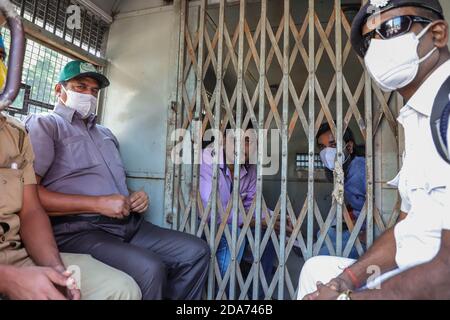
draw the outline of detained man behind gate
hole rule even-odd
[[[343,164],[344,180],[344,199],[347,210],[354,225],[355,224],[364,206],[366,199],[366,162],[363,147],[356,145],[355,139],[352,131],[348,128],[344,134],[343,138],[345,145],[343,152],[344,154]],[[320,157],[325,167],[327,179],[333,182],[333,173],[335,170],[335,163],[337,156],[336,140],[328,123],[323,123],[316,136],[318,146],[320,150]],[[336,245],[337,238],[336,223],[335,219],[327,235],[329,236],[333,244]],[[342,236],[343,246],[345,247],[350,238],[351,233],[347,226],[343,226],[343,232]],[[320,255],[330,255],[328,248],[325,243],[319,252]],[[359,256],[355,247],[353,247],[348,257],[355,259]],[[365,226],[363,226],[363,230],[360,234],[359,238],[362,243],[365,243],[365,234],[364,230]]]
[[[80,61],[71,61],[63,68],[56,89],[58,101],[53,112],[49,114],[30,116],[26,121],[33,147],[36,151],[35,167],[39,182],[39,196],[43,205],[51,217],[56,240],[60,249],[71,253],[87,253],[101,261],[123,271],[133,277],[141,289],[143,299],[201,299],[208,271],[209,259],[209,248],[205,242],[191,235],[158,227],[144,220],[144,214],[150,205],[146,192],[129,192],[126,182],[126,175],[119,151],[118,141],[109,129],[95,123],[98,92],[109,85],[108,78],[97,72],[94,66]]]
[[[232,130],[231,126],[227,126],[222,141],[225,143],[219,143],[219,154],[215,157],[215,149],[214,142],[208,145],[202,152],[202,162],[200,166],[200,193],[204,208],[206,208],[211,197],[213,185],[213,169],[214,161],[218,162],[218,190],[217,196],[225,213],[230,206],[233,195],[234,182],[235,138],[236,134],[241,134],[240,130]],[[238,211],[238,232],[240,233],[244,224],[245,219],[244,214],[250,214],[250,209],[256,200],[257,178],[257,170],[254,157],[250,156],[256,154],[256,142],[257,134],[250,122],[242,140],[244,141],[240,170],[239,194],[241,198],[243,206],[246,212]],[[231,262],[231,250],[224,232],[220,240],[216,255],[220,273],[223,279]],[[273,268],[276,257],[276,253],[272,242],[268,241],[261,258],[261,265],[268,283],[270,284],[274,275]],[[237,258],[238,262],[245,261],[253,264],[253,254],[244,254],[250,251],[244,240],[241,246],[237,251]],[[225,228],[231,233],[232,229],[231,227],[234,211],[230,208],[230,213],[227,220]],[[262,229],[265,230],[269,227],[265,216],[262,216]],[[289,219],[287,226],[287,232],[289,236],[292,231],[292,226]],[[259,296],[260,300],[264,298],[264,292],[260,283]],[[253,234],[255,233],[255,219],[253,218],[250,223]],[[223,216],[218,215],[217,224],[223,223]],[[279,220],[275,226],[275,231],[279,233]],[[250,287],[250,297],[252,292],[252,287]]]
[[[444,18],[442,8],[438,0],[392,0],[382,1],[372,0],[361,8],[352,25],[352,46],[365,61],[366,66],[376,84],[385,91],[398,91],[407,103],[400,112],[398,120],[405,130],[405,152],[403,168],[396,180],[402,197],[402,209],[408,212],[407,216],[393,228],[386,231],[358,261],[334,257],[316,257],[307,261],[301,273],[299,283],[299,298],[351,300],[366,299],[450,299],[450,166],[439,153],[433,136],[430,116],[437,106],[434,102],[442,86],[450,76],[449,27]],[[447,136],[448,127],[441,126],[441,137]],[[445,94],[444,104],[449,104],[449,90]],[[373,280],[373,271],[382,276]]]

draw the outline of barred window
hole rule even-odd
[[[16,6],[17,11],[24,19],[69,42],[75,45],[84,51],[98,57],[104,57],[104,44],[109,25],[100,18],[82,6],[71,0],[14,0],[10,1]],[[66,22],[73,13],[67,13],[67,9],[72,5],[77,5],[80,9],[80,28],[69,28]]]
[[[308,170],[309,166],[309,154],[307,153],[298,153],[300,154],[296,154],[296,166],[297,170]],[[325,168],[319,154],[315,154],[314,157],[314,168],[317,169],[323,169]]]
[[[27,39],[26,49],[22,77],[22,81],[20,93],[11,107],[7,108],[8,113],[22,120],[30,113],[39,113],[48,111],[53,109],[55,100],[54,87],[58,80],[59,74],[64,65],[73,59],[32,40]],[[10,41],[10,34],[8,29],[4,28],[2,33],[5,43],[7,53],[8,52]]]

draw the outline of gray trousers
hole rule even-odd
[[[144,300],[164,299],[179,300],[198,300],[202,298],[208,273],[210,251],[206,242],[194,236],[176,231],[161,228],[143,220],[142,216],[136,215],[131,215],[128,220],[120,220],[101,217],[92,221],[77,221],[75,217],[70,220],[66,218],[52,219],[55,236],[60,250],[65,252],[90,254],[96,259],[128,274],[136,281],[140,288]]]

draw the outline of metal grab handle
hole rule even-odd
[[[14,7],[9,0],[0,0],[0,11],[5,17],[11,33],[11,44],[9,54],[8,71],[5,88],[0,95],[0,112],[13,103],[19,93],[21,82],[25,50],[25,38],[23,26],[21,19],[16,12]]]

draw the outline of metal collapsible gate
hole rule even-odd
[[[172,104],[169,116],[168,130],[165,214],[174,229],[193,234],[204,239],[209,243],[212,254],[207,293],[207,299],[256,299],[260,289],[266,298],[296,299],[298,272],[292,272],[288,265],[288,258],[295,254],[300,255],[296,261],[306,260],[317,254],[324,243],[333,255],[348,256],[353,247],[361,255],[378,234],[395,223],[399,214],[399,199],[395,190],[390,210],[380,201],[386,193],[387,174],[382,172],[388,163],[396,171],[400,165],[402,146],[398,142],[400,133],[394,116],[402,102],[397,94],[385,94],[373,84],[363,66],[363,62],[352,50],[349,39],[351,24],[347,1],[335,0],[316,1],[312,0],[211,1],[203,0],[192,2],[181,0],[174,3],[180,14],[180,29],[177,101]],[[199,164],[201,145],[195,144],[183,148],[183,155],[190,153],[194,164],[173,163],[173,153],[182,137],[172,134],[181,128],[189,131],[191,141],[201,141],[207,128],[219,129],[223,132],[228,122],[234,128],[246,128],[250,122],[258,129],[257,170],[257,194],[249,211],[245,211],[239,193],[239,165],[235,171],[233,196],[226,208],[222,207],[217,190],[218,165],[213,166],[213,189],[207,207],[203,206],[199,193]],[[314,164],[317,151],[315,137],[319,127],[325,120],[329,123],[337,139],[338,155],[343,152],[343,133],[349,126],[365,145],[367,186],[366,202],[357,222],[353,222],[342,200],[342,179],[335,179],[333,195],[328,213],[321,211],[316,193],[317,175]],[[281,165],[276,177],[278,187],[273,187],[275,181],[263,175],[264,146],[274,133],[260,129],[277,129],[281,146],[278,152]],[[290,187],[292,172],[290,164],[296,160],[290,154],[295,139],[304,144],[304,152],[310,157],[304,181],[305,193]],[[231,262],[225,276],[221,277],[215,255],[221,235],[225,235],[232,252]],[[275,262],[276,271],[272,281],[268,283],[260,263],[261,254],[269,242],[273,243],[277,258]],[[237,259],[238,249],[245,240],[254,259],[248,272],[244,273]],[[232,211],[244,216],[244,224],[239,234],[237,215],[233,215],[231,227],[226,226],[226,219],[220,224],[216,224],[218,215],[228,217]],[[337,244],[333,245],[327,233],[336,220]],[[284,230],[289,217],[295,229],[290,237]],[[346,227],[352,234],[348,242],[342,241],[342,230]],[[279,236],[274,230],[274,225],[280,216],[281,230]],[[256,225],[253,233],[249,223],[255,212]],[[270,207],[265,200],[270,196],[276,200]],[[238,147],[243,141],[239,137],[235,140]],[[363,237],[358,236],[364,225],[365,232]],[[265,218],[268,228],[260,226]],[[278,8],[280,14],[275,14],[273,8]],[[353,2],[357,9],[362,4]]]

